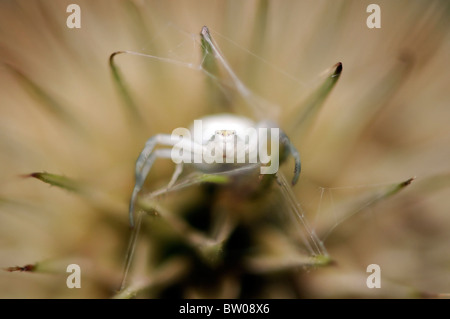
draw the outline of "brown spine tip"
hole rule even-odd
[[[343,68],[343,66],[341,62],[338,62],[335,66],[335,71],[333,75],[338,75],[342,72]]]
[[[17,266],[5,268],[6,271],[11,272],[18,272],[16,271],[25,272],[31,272],[35,269],[35,265],[29,264],[22,267],[18,266]]]
[[[34,178],[38,178],[40,177],[40,173],[31,173],[29,174],[24,174],[18,175],[18,177],[23,178],[28,178],[32,177]]]
[[[26,174],[19,175],[19,177],[24,178],[28,178],[33,177],[31,178],[41,179],[43,173],[35,172],[34,173]]]
[[[114,63],[113,61],[115,56],[121,54],[125,53],[125,51],[116,51],[114,52],[110,55],[109,60],[110,65],[113,65]]]
[[[415,180],[416,177],[413,177],[409,179],[402,183],[402,186],[405,187],[411,184],[413,180]]]

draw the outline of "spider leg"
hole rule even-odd
[[[289,154],[293,156],[295,163],[294,171],[294,175],[292,181],[292,185],[294,185],[297,183],[301,170],[301,166],[300,155],[298,151],[285,133],[281,130],[280,131],[280,141],[283,146],[289,153]]]
[[[170,158],[174,159],[172,156],[172,149],[162,149],[154,150],[154,147],[158,144],[169,146],[176,146],[190,150],[193,145],[195,150],[202,151],[204,146],[197,144],[190,140],[181,138],[177,139],[170,135],[164,134],[158,134],[148,139],[136,162],[135,173],[135,185],[132,194],[129,206],[129,212],[130,226],[134,228],[134,213],[136,198],[141,189],[156,158]],[[180,162],[177,166],[169,184],[169,187],[173,185],[182,172],[182,167]]]
[[[294,185],[297,183],[301,170],[301,164],[300,155],[298,151],[284,131],[281,129],[279,129],[279,137],[280,143],[284,151],[282,156],[282,154],[279,155],[283,157],[279,159],[282,161],[289,155],[293,156],[295,163],[294,171],[294,175],[291,183]],[[258,128],[275,128],[279,126],[274,122],[269,120],[265,120],[258,123]]]
[[[140,154],[136,162],[135,171],[135,177],[137,181],[139,175],[141,175],[142,170],[145,163],[152,152],[154,148],[157,144],[160,144],[169,146],[174,145],[174,141],[171,139],[171,135],[163,134],[158,134],[154,136],[153,136],[146,141],[144,148]]]
[[[158,149],[153,152],[145,157],[145,162],[139,163],[141,167],[140,171],[136,170],[136,180],[134,188],[132,194],[129,206],[129,213],[130,223],[131,227],[134,227],[134,208],[137,196],[141,189],[156,158],[171,158],[171,149]]]
[[[177,164],[174,172],[169,183],[168,184],[167,189],[172,188],[175,183],[183,171],[183,163],[179,163],[181,164]]]

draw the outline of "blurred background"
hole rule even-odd
[[[175,127],[188,127],[193,120],[215,111],[204,73],[181,65],[185,63],[199,65],[201,58],[199,31],[206,25],[236,74],[256,94],[279,106],[280,114],[275,120],[283,127],[297,114],[302,114],[304,103],[320,87],[331,67],[340,61],[344,67],[341,76],[312,122],[303,128],[285,129],[302,155],[302,175],[294,191],[312,227],[323,240],[333,263],[325,267],[296,272],[295,279],[305,298],[379,298],[448,297],[450,292],[450,129],[449,57],[450,47],[450,4],[446,1],[163,1],[22,1],[2,0],[0,6],[0,268],[38,264],[34,272],[0,271],[0,298],[110,298],[120,283],[129,234],[127,207],[134,181],[134,163],[147,138],[158,133],[170,133]],[[108,59],[117,50],[130,50],[159,57],[151,59],[130,55],[116,56],[115,63],[129,90],[135,110],[126,106],[110,71]],[[35,172],[48,172],[76,180],[71,192],[24,176]],[[83,271],[82,289],[67,289],[65,267],[73,263],[79,264]],[[173,164],[160,162],[150,177],[155,186],[164,185],[173,170]],[[67,5],[77,3],[81,9],[81,29],[69,29],[66,25]],[[381,289],[367,289],[368,264],[380,264],[382,277]],[[368,29],[366,6],[377,3],[381,9],[381,29]],[[282,298],[292,296],[275,287],[263,296]],[[399,192],[390,193],[394,186],[413,177],[414,181]],[[282,168],[290,175],[292,162]]]

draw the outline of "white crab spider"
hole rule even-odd
[[[216,173],[228,170],[232,170],[240,166],[251,169],[261,167],[260,163],[235,163],[231,164],[226,161],[229,151],[227,147],[235,138],[244,142],[245,156],[249,155],[254,149],[255,145],[246,142],[245,132],[247,128],[251,127],[256,128],[278,128],[275,124],[268,121],[262,121],[256,124],[251,120],[244,117],[231,114],[219,114],[205,117],[201,119],[203,124],[202,126],[201,139],[187,140],[181,141],[181,144],[186,143],[193,146],[194,153],[200,151],[204,155],[204,150],[211,146],[211,140],[219,143],[219,147],[226,148],[224,159],[224,163],[217,163],[207,164],[202,162],[193,164],[196,169],[202,172],[209,173]],[[130,225],[134,227],[134,220],[133,216],[135,208],[135,204],[138,194],[141,190],[151,168],[154,162],[158,158],[173,158],[173,146],[179,147],[180,139],[173,139],[171,135],[165,134],[158,134],[148,139],[143,149],[136,162],[135,175],[136,180],[130,201],[129,210]],[[252,94],[239,79],[224,59],[219,49],[210,36],[208,28],[205,25],[200,32],[202,38],[209,45],[211,52],[218,61],[225,69],[240,94],[248,101],[250,106],[253,106]],[[278,151],[279,156],[278,160],[280,163],[289,155],[293,155],[295,162],[294,176],[291,184],[297,183],[301,168],[299,153],[282,130],[279,130],[279,142],[276,147],[281,146]],[[174,184],[182,172],[183,169],[181,160],[177,160],[178,164],[168,185],[168,189]],[[254,115],[261,118],[266,110],[261,104],[259,108],[255,106],[252,108]],[[167,148],[155,149],[156,145],[171,146],[172,149]],[[193,155],[197,154],[187,154],[188,156]]]
[[[252,138],[246,139],[247,128],[262,128],[277,127],[272,123],[265,121],[256,124],[248,118],[231,114],[218,114],[204,117],[200,120],[202,121],[201,144],[197,143],[192,140],[178,139],[174,139],[172,135],[164,134],[158,134],[148,139],[136,162],[135,173],[136,182],[133,190],[129,206],[129,211],[130,225],[134,227],[134,213],[137,196],[141,190],[145,181],[154,162],[158,158],[173,158],[173,147],[183,145],[183,143],[189,143],[187,148],[192,150],[192,154],[183,154],[183,156],[191,158],[195,156],[198,151],[205,155],[205,149],[209,148],[213,143],[218,144],[220,148],[225,150],[222,163],[201,161],[192,163],[196,169],[202,172],[212,174],[234,169],[240,166],[248,167],[250,169],[259,169],[262,163],[246,163],[232,162],[228,161],[230,154],[236,154],[236,149],[235,138],[244,146],[245,158],[255,151],[256,144],[252,143]],[[295,160],[295,166],[292,184],[297,183],[301,168],[299,153],[291,143],[285,133],[280,130],[278,145],[282,147],[281,152],[276,152],[279,154],[281,161],[289,154],[293,156]],[[170,188],[176,181],[182,172],[183,168],[181,158],[178,158],[176,168],[170,181],[167,188]],[[155,149],[156,145],[171,146],[172,148],[167,148]],[[191,127],[192,136],[195,134],[194,127]],[[230,149],[230,144],[235,149]]]

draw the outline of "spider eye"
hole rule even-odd
[[[223,137],[233,136],[236,135],[236,131],[234,130],[217,130],[216,132],[215,130],[215,135],[221,135]]]

